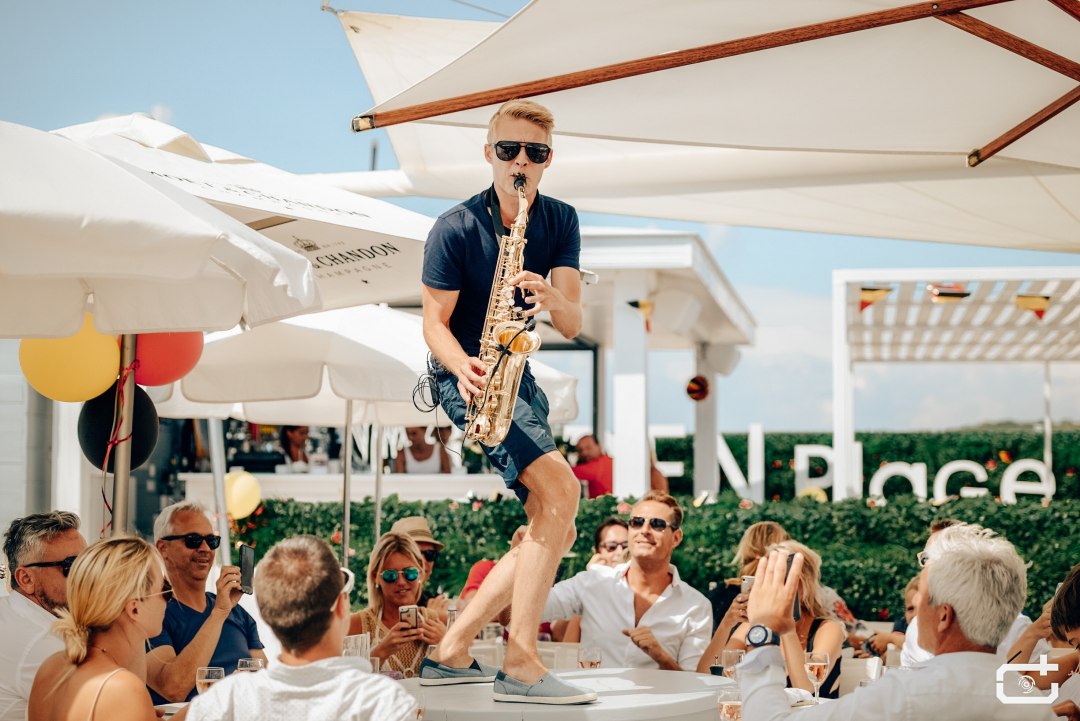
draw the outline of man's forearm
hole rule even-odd
[[[453,373],[457,373],[462,363],[469,357],[448,327],[440,323],[425,323],[423,328],[425,340],[435,357],[442,365]]]
[[[148,679],[148,685],[160,694],[171,701],[183,701],[195,685],[195,675],[198,668],[208,666],[220,639],[221,631],[229,613],[215,607],[194,638],[173,660],[162,665],[154,679]]]
[[[573,339],[580,333],[582,325],[582,308],[579,302],[568,301],[566,308],[559,310],[552,310],[550,314],[552,324],[565,339]]]

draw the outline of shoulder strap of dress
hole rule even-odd
[[[821,625],[826,619],[822,618],[815,618],[812,622],[808,633],[806,647],[806,651],[812,651],[815,637],[817,632]]]
[[[88,721],[92,721],[96,707],[96,705],[105,686],[112,677],[124,669],[120,668],[116,668],[106,676],[99,686],[96,693],[88,715]]]

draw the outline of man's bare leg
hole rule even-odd
[[[469,666],[468,648],[482,625],[513,602],[513,619],[503,670],[512,677],[527,683],[535,682],[546,672],[536,652],[536,637],[542,609],[554,580],[559,561],[574,539],[574,524],[580,492],[580,485],[566,462],[558,451],[552,451],[533,462],[521,473],[520,480],[530,491],[525,508],[529,520],[524,540],[500,560],[481,586],[478,592],[444,638],[434,659],[453,668]]]

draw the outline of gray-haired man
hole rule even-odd
[[[4,551],[10,571],[12,594],[0,599],[0,688],[0,721],[21,721],[25,718],[27,701],[36,671],[45,658],[63,648],[61,641],[49,632],[58,611],[67,607],[66,578],[74,559],[88,545],[79,531],[80,520],[76,514],[60,511],[34,514],[13,521],[4,536]]]

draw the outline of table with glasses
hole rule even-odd
[[[563,671],[558,675],[570,682],[596,692],[600,698],[592,704],[566,706],[495,702],[492,697],[492,684],[476,684],[449,686],[420,686],[417,679],[408,679],[402,682],[407,690],[418,698],[424,709],[424,721],[469,721],[476,719],[567,721],[633,721],[637,720],[688,721],[718,718],[718,695],[720,691],[734,687],[734,682],[725,678],[694,673],[653,669],[603,669]]]

